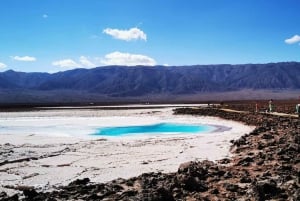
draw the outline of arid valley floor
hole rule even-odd
[[[195,152],[187,151],[188,155],[198,155],[198,160],[187,161],[170,171],[159,171],[159,168],[146,170],[147,173],[124,179],[117,179],[107,182],[93,181],[93,177],[89,174],[70,182],[65,183],[54,190],[47,192],[29,185],[13,186],[23,194],[13,194],[0,193],[1,200],[289,200],[294,201],[300,198],[299,178],[300,162],[299,150],[300,138],[300,121],[293,111],[293,103],[289,105],[285,102],[277,103],[278,113],[255,113],[253,103],[242,102],[244,103],[226,103],[220,108],[179,108],[174,110],[174,119],[177,115],[195,119],[206,117],[216,117],[231,122],[240,122],[232,127],[242,124],[252,129],[236,138],[232,136],[231,142],[231,146],[223,143],[228,153],[218,158],[210,158],[206,156],[201,156],[199,150]],[[2,157],[14,150],[14,144],[1,144]],[[72,167],[69,163],[63,163],[59,162],[48,164],[52,167],[64,169]],[[5,173],[13,163],[2,161],[1,166],[1,174]],[[82,156],[89,149],[85,144],[77,154]],[[26,163],[35,163],[43,153],[36,158],[30,158],[26,161],[19,161]],[[188,147],[192,148],[199,143],[192,138]],[[98,140],[88,146],[97,147],[102,142]],[[147,160],[144,165],[149,165],[153,161]],[[73,153],[77,151],[76,146],[71,148]],[[173,150],[182,151],[175,146]],[[160,140],[157,144],[164,146]],[[280,115],[284,112],[289,115]],[[58,150],[52,150],[54,154]],[[6,165],[8,169],[2,168]],[[261,107],[265,107],[262,102]]]

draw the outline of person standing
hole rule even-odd
[[[269,101],[269,111],[270,113],[273,112],[273,100],[271,98]]]
[[[256,101],[255,106],[255,112],[258,113],[258,103]]]
[[[299,114],[299,104],[296,104],[296,113]]]
[[[300,110],[299,112],[300,108],[300,104],[296,104],[296,114],[298,114],[298,118],[300,118]]]

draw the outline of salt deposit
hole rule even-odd
[[[150,109],[110,110],[91,109],[71,110],[47,110],[27,112],[0,113],[0,123],[1,149],[3,153],[0,157],[0,174],[1,182],[0,191],[4,190],[9,193],[14,192],[9,189],[18,186],[37,186],[43,189],[50,189],[59,185],[65,185],[76,179],[87,177],[96,182],[104,182],[121,177],[126,178],[133,177],[145,172],[159,171],[164,172],[175,172],[181,163],[193,160],[216,160],[230,156],[229,149],[230,141],[250,132],[253,128],[237,122],[225,120],[213,117],[204,117],[184,115],[173,115],[172,108],[148,108]],[[192,134],[166,135],[143,135],[131,137],[110,137],[106,138],[90,135],[98,128],[104,126],[119,126],[155,124],[160,122],[218,125],[221,129],[215,132],[196,135]]]

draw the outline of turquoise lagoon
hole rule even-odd
[[[142,135],[156,135],[161,134],[159,135],[168,134],[198,134],[210,132],[215,130],[217,128],[215,127],[210,125],[192,124],[170,123],[157,123],[159,124],[145,125],[132,126],[112,127],[104,127],[98,128],[95,134],[93,135],[102,136],[112,136],[116,137],[121,136]]]

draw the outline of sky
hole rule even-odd
[[[153,66],[158,65],[171,66],[217,64],[234,64],[300,61],[300,0],[153,0],[0,0],[0,71],[12,70],[26,72],[55,72],[68,70],[76,68],[91,68],[99,66],[116,65],[124,65],[128,66],[141,65]]]

